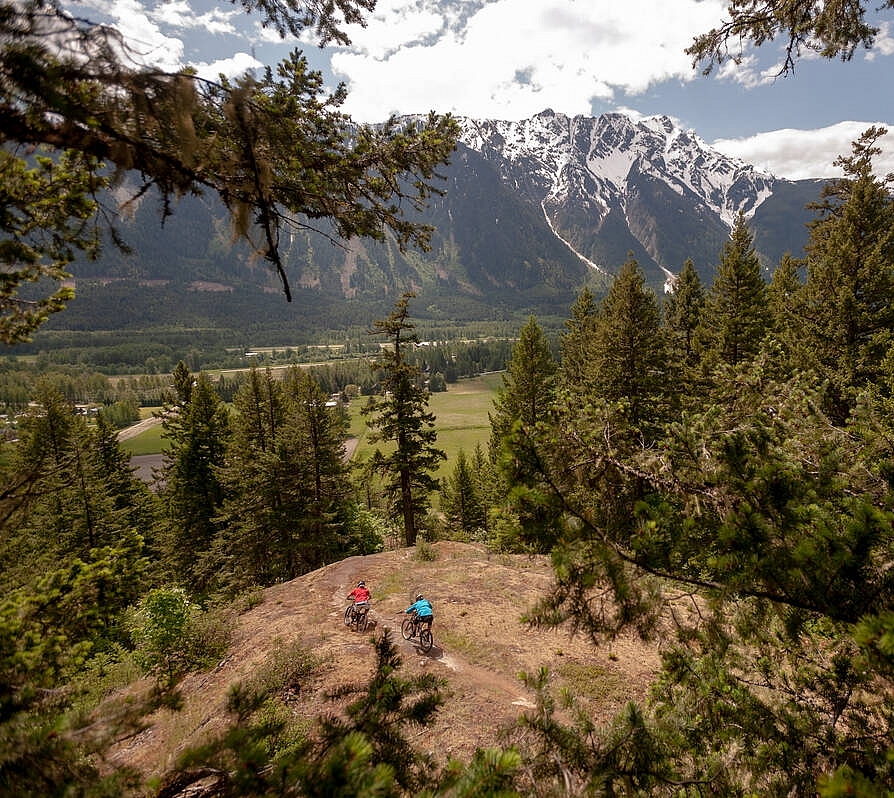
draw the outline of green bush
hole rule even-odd
[[[347,542],[344,550],[346,556],[365,555],[383,551],[385,542],[388,537],[399,533],[393,523],[382,515],[356,504],[350,511],[345,527]]]
[[[160,683],[164,680],[167,687],[171,687],[188,668],[186,639],[192,614],[197,609],[189,600],[185,592],[178,588],[159,588],[152,591],[143,598],[131,618],[130,628],[138,661],[145,671],[156,675]]]
[[[129,626],[137,661],[146,672],[155,674],[161,686],[169,690],[183,674],[190,670],[207,667],[216,663],[225,653],[230,642],[235,612],[232,607],[216,608],[205,612],[190,600],[181,588],[159,588],[148,593],[131,614]]]
[[[417,538],[414,555],[414,559],[423,562],[430,562],[437,559],[437,552],[425,534],[420,534]]]

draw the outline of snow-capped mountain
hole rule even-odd
[[[680,270],[682,250],[672,243],[678,216],[697,223],[712,242],[722,241],[722,228],[728,229],[740,212],[751,219],[780,182],[748,164],[725,156],[711,148],[692,131],[682,130],[664,115],[636,121],[622,114],[608,114],[597,117],[570,117],[547,110],[530,119],[514,122],[460,118],[462,144],[477,152],[496,169],[504,183],[540,207],[549,227],[586,263],[612,273],[621,263],[605,261],[605,256],[616,249],[607,245],[607,238],[624,227],[658,267],[668,273]],[[657,219],[655,203],[671,213],[664,219]],[[702,252],[693,252],[683,256],[701,260]]]
[[[361,326],[386,314],[396,295],[411,289],[418,297],[416,313],[450,321],[500,320],[537,315],[563,319],[584,284],[600,295],[632,252],[651,287],[659,293],[689,257],[708,286],[737,213],[743,212],[749,220],[757,250],[769,273],[787,252],[799,256],[806,240],[807,203],[820,197],[817,181],[785,182],[711,150],[694,132],[679,129],[666,116],[635,121],[621,114],[572,118],[547,111],[519,122],[461,119],[462,137],[450,163],[442,169],[444,196],[433,196],[429,209],[417,220],[434,226],[430,252],[402,252],[394,241],[356,240],[335,245],[326,237],[303,230],[284,232],[281,251],[295,300],[290,304],[273,302],[269,292],[279,293],[278,279],[263,267],[250,268],[251,256],[243,245],[233,244],[225,211],[204,197],[185,197],[160,233],[157,207],[147,202],[120,225],[135,254],[127,257],[109,246],[100,261],[77,263],[77,301],[51,323],[98,330],[96,317],[108,316],[108,307],[127,308],[120,321],[141,329],[157,324],[185,324],[200,311],[212,327],[240,305],[246,317],[272,325],[276,313],[290,329],[315,329],[347,316]]]

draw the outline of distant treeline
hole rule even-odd
[[[150,372],[139,374],[109,375],[94,367],[78,362],[77,357],[65,358],[66,349],[58,349],[52,355],[42,355],[36,359],[10,358],[0,361],[0,406],[9,412],[24,409],[34,395],[34,387],[39,377],[49,380],[55,390],[68,401],[75,404],[101,405],[108,409],[124,403],[131,410],[123,415],[112,409],[115,422],[130,423],[140,407],[157,407],[163,405],[171,389],[171,371]],[[358,344],[345,343],[340,349],[322,350],[315,347],[286,347],[255,353],[248,357],[242,351],[221,356],[223,363],[215,361],[215,353],[194,349],[184,361],[191,370],[211,372],[214,388],[223,401],[231,402],[246,378],[247,371],[237,371],[213,376],[213,369],[248,369],[252,364],[261,368],[316,362],[305,366],[321,389],[330,394],[345,392],[351,385],[359,394],[368,395],[376,390],[377,381],[369,363],[378,349],[378,344],[365,341],[366,351],[358,352]],[[441,341],[420,346],[408,358],[434,381],[433,390],[462,378],[505,369],[515,340],[508,338],[473,341]]]
[[[5,352],[17,363],[25,358],[41,370],[75,366],[109,375],[169,375],[178,362],[182,361],[193,371],[247,368],[256,366],[304,364],[374,355],[378,352],[379,344],[366,328],[354,327],[341,330],[320,330],[309,337],[295,332],[295,344],[289,343],[288,333],[280,330],[274,337],[267,331],[248,336],[234,330],[194,328],[88,331],[41,330],[32,342],[5,348]],[[437,342],[436,347],[452,347],[449,353],[461,361],[465,356],[462,346],[511,339],[520,327],[519,323],[485,322],[462,325],[451,323],[432,322],[418,325],[417,332],[420,340]],[[481,370],[489,370],[493,362],[489,355],[473,351],[470,359],[482,362]],[[475,367],[461,363],[457,377],[465,376]],[[550,331],[554,326],[541,321],[545,330]]]

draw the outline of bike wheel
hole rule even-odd
[[[411,640],[415,635],[415,625],[412,619],[408,618],[403,621],[401,628],[401,634],[405,640]]]
[[[353,606],[349,605],[345,610],[344,619],[344,625],[349,627],[351,625],[352,621]]]
[[[364,611],[364,612],[358,614],[357,623],[357,631],[362,632],[366,630],[368,623],[368,612]]]
[[[430,629],[424,627],[419,634],[419,638],[420,646],[423,652],[427,652],[430,651],[433,645],[433,637]]]

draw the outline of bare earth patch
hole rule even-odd
[[[445,703],[432,729],[419,730],[420,746],[444,760],[451,756],[467,760],[476,748],[500,744],[499,733],[532,706],[532,697],[518,678],[519,671],[534,672],[547,665],[557,683],[568,687],[588,708],[596,722],[609,721],[630,699],[643,699],[659,665],[657,648],[633,639],[618,640],[609,648],[597,648],[581,637],[572,638],[563,630],[530,629],[519,621],[523,611],[545,593],[552,579],[548,559],[490,553],[485,547],[451,542],[435,543],[436,560],[425,562],[415,560],[413,548],[348,559],[266,590],[264,602],[241,616],[228,656],[210,672],[190,675],[180,685],[185,704],[180,712],[158,711],[145,731],[121,743],[112,753],[113,764],[135,766],[147,777],[157,776],[171,768],[182,751],[223,730],[228,722],[225,709],[229,686],[249,679],[280,646],[297,640],[325,663],[289,701],[296,715],[310,719],[330,709],[324,694],[335,685],[364,682],[375,667],[372,636],[388,628],[399,647],[407,673],[431,670],[446,680]],[[423,592],[435,606],[434,647],[427,655],[400,637],[402,614],[417,592]],[[346,594],[362,578],[372,590],[371,625],[365,633],[350,632],[343,624]]]

